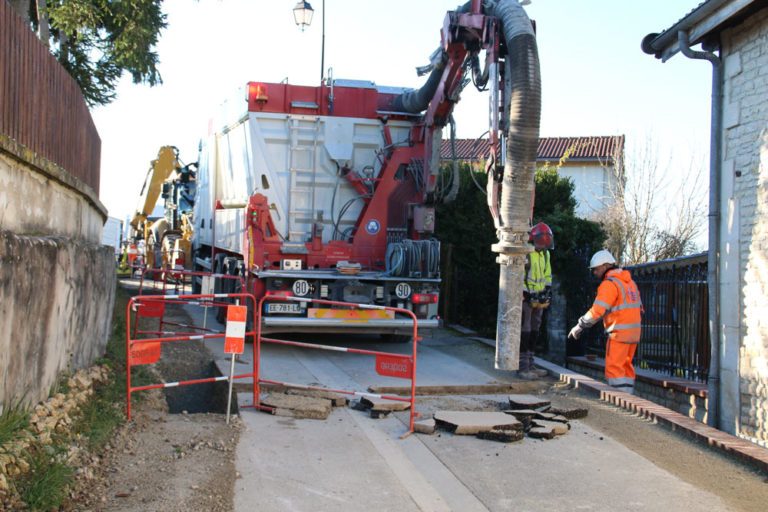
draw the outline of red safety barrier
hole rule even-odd
[[[226,274],[216,274],[208,272],[176,269],[170,270],[147,268],[143,268],[140,281],[138,294],[142,295],[144,288],[145,275],[148,273],[152,274],[152,292],[162,291],[162,294],[166,294],[168,290],[169,280],[175,291],[179,291],[179,285],[184,292],[187,285],[191,285],[191,280],[195,277],[210,277],[220,279],[234,280],[239,282],[241,291],[246,289],[246,280],[241,276]],[[162,283],[162,288],[158,289],[158,283]],[[186,281],[185,277],[191,278],[189,282]]]
[[[236,342],[240,337],[255,336],[254,330],[245,332],[245,321],[242,315],[242,307],[252,306],[253,325],[257,325],[255,305],[256,301],[253,295],[245,293],[230,293],[228,294],[166,295],[157,295],[137,296],[130,299],[127,305],[126,318],[126,363],[127,385],[126,409],[127,419],[131,418],[131,393],[138,391],[230,380],[230,376],[226,376],[132,387],[131,382],[131,368],[138,365],[155,363],[160,359],[162,352],[162,345],[171,342],[179,342],[229,337]],[[196,334],[172,332],[159,332],[157,337],[147,338],[133,338],[131,327],[132,312],[138,322],[140,317],[163,317],[167,304],[174,304],[200,306],[210,306],[215,299],[228,299],[246,303],[235,307],[240,310],[233,317],[235,321],[234,332],[210,332],[203,334]],[[254,382],[258,381],[256,346],[254,342],[253,367],[250,373],[231,376],[232,379],[253,378]],[[258,403],[255,394],[253,403]],[[147,331],[136,331],[145,335]],[[171,335],[162,338],[160,334]],[[230,304],[222,302],[220,303],[229,306]],[[239,345],[240,353],[243,345]]]
[[[324,350],[373,355],[375,356],[375,371],[380,375],[406,379],[411,381],[411,391],[410,398],[391,395],[383,395],[345,390],[332,389],[254,378],[253,389],[255,407],[264,410],[272,409],[261,405],[259,384],[273,384],[303,389],[329,391],[342,394],[406,402],[410,402],[410,416],[409,429],[403,437],[413,432],[414,418],[420,416],[415,410],[415,383],[418,334],[416,316],[410,311],[405,309],[374,305],[349,303],[292,296],[266,295],[259,302],[257,318],[255,353],[256,364],[254,372],[259,376],[260,366],[261,343],[264,342]],[[413,318],[413,348],[412,355],[359,349],[347,347],[332,346],[262,337],[261,330],[261,319],[265,306],[265,301],[295,301],[336,306],[342,309],[329,309],[349,316],[350,321],[365,321],[363,311],[385,311],[404,314]],[[323,314],[319,309],[315,314]]]
[[[133,337],[140,334],[149,335],[162,335],[168,333],[163,329],[167,326],[181,327],[198,331],[214,331],[204,326],[197,326],[166,321],[164,315],[163,304],[158,305],[149,305],[152,307],[145,307],[137,308],[137,321],[134,325]],[[244,290],[245,282],[242,277],[225,274],[213,274],[204,272],[192,271],[177,271],[185,276],[193,277],[198,276],[225,279],[237,281],[240,286],[240,290]],[[158,327],[156,331],[144,330],[138,330],[138,319],[142,317],[149,318],[158,318]],[[167,280],[169,273],[165,272],[162,281],[153,280],[152,290],[156,293],[159,291],[164,295],[168,294],[167,287]],[[230,303],[219,301],[202,301],[204,306],[210,307],[221,308],[227,307]],[[146,297],[146,295],[141,295],[144,291],[144,274],[147,272],[157,272],[156,269],[145,268],[140,281],[138,295]],[[158,282],[163,282],[162,290],[157,289]],[[181,286],[181,294],[186,290],[186,285]],[[179,294],[179,288],[175,287],[174,293]],[[195,333],[185,332],[182,334],[193,334]]]

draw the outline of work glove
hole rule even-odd
[[[569,340],[570,339],[578,339],[583,330],[581,326],[577,324],[577,325],[572,328],[568,335]]]

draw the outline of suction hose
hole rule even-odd
[[[525,259],[530,250],[527,239],[534,189],[535,166],[539,132],[541,101],[540,69],[536,41],[531,22],[518,0],[485,0],[483,4],[483,12],[500,20],[507,53],[505,60],[505,103],[506,151],[499,207],[498,243],[492,246],[492,250],[499,253],[500,273],[495,368],[506,370],[518,370],[519,349],[522,308],[522,294]],[[406,92],[395,100],[395,110],[418,112],[426,109],[438,85],[443,66],[437,66],[420,90]],[[457,12],[471,12],[471,1],[458,8]]]
[[[495,368],[505,370],[517,370],[519,366],[519,351],[522,310],[522,295],[526,256],[531,250],[528,241],[529,222],[533,206],[535,170],[541,111],[541,87],[539,61],[536,40],[530,20],[517,0],[485,2],[486,14],[500,18],[507,50],[505,70],[505,80],[506,154],[499,205],[498,243],[491,248],[499,254],[497,261],[500,265],[499,294],[497,320]]]

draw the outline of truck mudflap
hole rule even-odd
[[[413,320],[409,318],[381,319],[368,319],[364,321],[357,321],[340,318],[304,318],[267,316],[262,319],[262,332],[282,332],[287,331],[298,332],[349,333],[373,333],[410,335],[413,331]],[[430,331],[441,327],[441,319],[417,319],[417,327],[420,334],[424,331]]]

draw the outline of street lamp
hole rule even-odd
[[[302,0],[297,3],[293,10],[295,22],[300,27],[302,31],[311,24],[311,22],[314,10],[308,2]]]
[[[304,0],[300,0],[293,9],[295,23],[304,31],[311,23],[314,10],[308,2]],[[325,0],[322,1],[322,31],[321,54],[321,84],[324,77],[324,54],[325,32]]]

